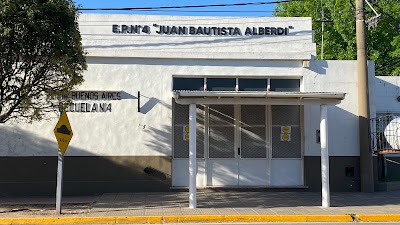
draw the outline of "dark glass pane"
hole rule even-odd
[[[173,90],[198,90],[203,91],[204,89],[204,79],[202,78],[173,78]]]
[[[273,91],[300,91],[300,80],[298,79],[271,79],[270,86],[270,90]]]
[[[236,83],[236,79],[234,78],[208,78],[207,81],[207,90],[212,91],[235,91]]]
[[[239,79],[239,91],[266,91],[267,89],[267,79]]]
[[[275,106],[271,106],[272,116],[272,124],[281,126],[284,125],[300,125],[300,106],[290,105],[273,105]]]

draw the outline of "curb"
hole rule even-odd
[[[132,216],[100,217],[69,217],[35,218],[0,218],[0,224],[79,224],[115,224],[138,223],[178,223],[201,222],[353,222],[353,217],[350,215],[192,215],[188,216],[184,215],[185,216]],[[398,215],[399,220],[400,222],[400,215]],[[382,218],[386,216],[385,214]]]
[[[400,214],[359,214],[361,215],[357,215],[357,220],[361,222],[400,222]]]
[[[352,214],[350,215],[192,215],[170,216],[122,216],[100,217],[43,217],[11,218],[0,218],[0,225],[4,224],[8,225],[15,224],[118,224],[137,223],[141,224],[174,223],[210,222],[400,222],[400,214]]]

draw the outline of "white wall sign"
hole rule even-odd
[[[291,141],[291,126],[281,126],[281,130],[280,139],[282,141]]]
[[[189,136],[190,138],[189,133],[189,125],[185,125],[184,127],[183,125],[183,140],[185,141],[189,141]]]
[[[121,100],[121,93],[123,92],[117,91],[74,91],[62,97],[65,99],[69,99],[73,101],[73,104],[68,107],[66,111],[69,112],[112,112],[112,103],[107,101],[117,100]],[[101,100],[103,102],[97,102]],[[86,102],[79,102],[84,101]]]

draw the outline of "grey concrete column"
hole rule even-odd
[[[197,172],[196,165],[196,104],[190,104],[189,107],[189,208],[196,208],[196,176]]]
[[[327,112],[327,105],[321,105],[320,110],[320,133],[321,155],[321,163],[322,197],[322,207],[330,207],[330,197],[329,176],[329,161],[328,140],[328,133]]]
[[[370,114],[369,109],[369,85],[368,81],[367,52],[366,36],[367,32],[365,25],[365,0],[356,0],[356,27],[357,49],[357,64],[358,98],[359,127],[360,158],[360,167],[361,189],[362,192],[374,192],[374,182],[373,159],[372,154],[370,151],[369,135],[368,131]]]

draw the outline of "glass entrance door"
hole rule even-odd
[[[236,149],[237,145],[235,135],[236,137],[235,109],[234,105],[209,105],[209,156],[207,164],[208,168],[207,174],[208,178],[211,182],[210,186],[238,186],[238,164],[236,154]]]
[[[239,185],[244,186],[264,186],[269,185],[269,171],[268,150],[267,119],[266,106],[262,105],[240,105],[239,126],[240,148],[238,164],[238,169]]]
[[[209,182],[208,185],[215,186],[264,186],[269,184],[269,168],[267,148],[267,143],[266,106],[214,105],[209,105],[209,152],[207,162],[207,174]]]

